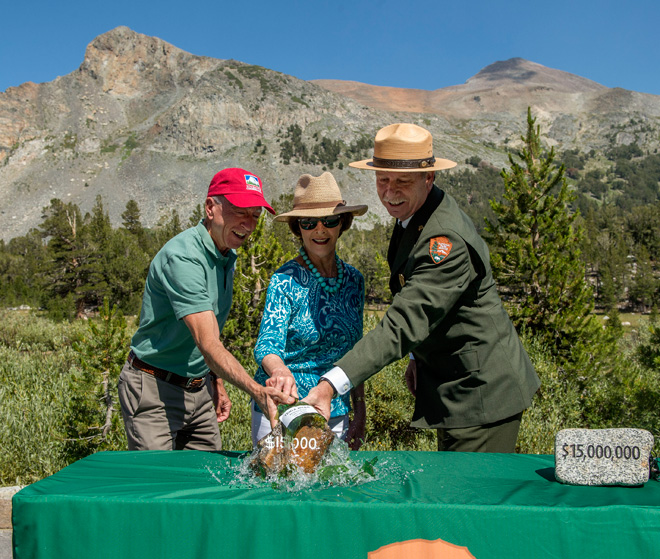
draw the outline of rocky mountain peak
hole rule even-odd
[[[157,89],[168,89],[181,80],[182,74],[188,79],[198,77],[215,64],[212,59],[192,55],[156,37],[151,37],[137,33],[127,27],[121,26],[107,32],[94,39],[87,47],[84,61],[78,70],[99,81],[103,92],[111,92],[116,95],[132,97]]]
[[[491,88],[497,84],[521,85],[532,88],[542,86],[549,87],[554,90],[569,93],[584,93],[604,90],[608,88],[590,80],[567,72],[546,67],[522,58],[512,58],[507,60],[494,62],[483,69],[474,76],[467,80],[466,86],[484,85]]]
[[[497,61],[484,68],[475,76],[470,79],[478,79],[479,77],[489,79],[511,79],[519,81],[523,81],[532,77],[539,71],[532,67],[534,64],[522,58],[512,58],[504,61]]]

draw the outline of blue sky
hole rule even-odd
[[[190,53],[259,65],[307,80],[321,78],[353,80],[371,84],[432,90],[462,83],[492,62],[518,57],[581,76],[609,86],[660,95],[660,2],[656,0],[557,0],[550,2],[491,0],[340,0],[274,1],[254,0],[173,2],[169,0],[90,2],[75,0],[64,1],[6,1],[0,11],[0,92],[27,81],[46,82],[74,71],[83,61],[86,46],[99,35],[122,24],[149,36],[156,36]]]

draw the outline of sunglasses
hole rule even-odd
[[[334,215],[321,218],[299,218],[298,221],[300,228],[307,231],[315,229],[319,221],[327,228],[333,228],[337,227],[340,223],[342,218],[341,215]]]

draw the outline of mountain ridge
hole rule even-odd
[[[40,222],[42,209],[54,198],[75,202],[87,212],[100,194],[114,224],[119,224],[127,200],[137,200],[145,226],[154,226],[176,208],[184,219],[203,200],[212,175],[222,167],[239,166],[261,175],[269,199],[291,192],[300,173],[320,174],[326,167],[334,173],[349,203],[369,203],[371,220],[387,219],[376,195],[371,174],[349,168],[349,144],[370,145],[377,129],[394,121],[414,122],[429,129],[434,136],[436,154],[462,163],[474,155],[496,166],[507,166],[508,150],[519,142],[528,105],[538,119],[548,143],[562,149],[601,150],[610,145],[637,143],[647,150],[657,149],[660,142],[660,97],[602,86],[587,79],[518,58],[492,63],[462,84],[431,91],[392,88],[332,80],[304,81],[260,66],[190,54],[158,38],[139,34],[124,26],[96,37],[87,47],[79,69],[41,85],[28,82],[0,93],[0,224],[3,240],[22,235]],[[341,144],[343,151],[329,164],[311,155]],[[285,165],[284,148],[298,141],[302,150]]]

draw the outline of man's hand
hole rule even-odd
[[[416,367],[416,363],[414,359],[410,359],[410,360],[405,373],[405,379],[407,387],[411,394],[416,397],[417,374]]]
[[[320,382],[313,388],[312,388],[306,397],[302,401],[313,406],[327,421],[330,418],[331,402],[333,395],[333,388],[331,384],[327,382]]]
[[[253,397],[263,412],[270,420],[273,427],[277,424],[277,403],[293,404],[296,399],[273,387],[264,387],[255,382],[233,355],[224,347],[219,338],[220,334],[217,319],[212,311],[203,311],[184,316],[183,320],[190,330],[197,346],[200,350],[208,367],[219,377],[230,382]]]
[[[225,389],[222,379],[216,377],[215,382],[214,380],[212,389],[213,395],[213,402],[216,410],[217,420],[220,423],[228,419],[231,411],[232,403]]]
[[[270,422],[271,428],[273,428],[277,425],[278,419],[277,405],[281,403],[284,404],[292,404],[296,402],[296,399],[289,394],[284,393],[273,387],[268,386],[264,387],[259,386],[259,390],[252,395],[260,409],[268,418]]]

